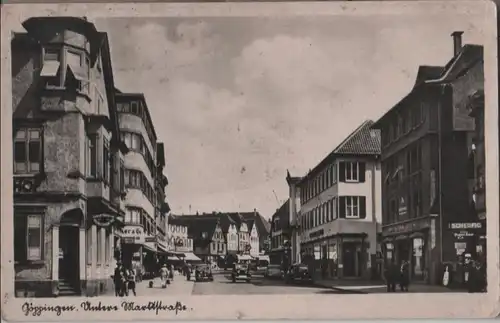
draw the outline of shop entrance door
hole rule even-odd
[[[342,246],[343,251],[342,256],[343,254],[343,275],[347,277],[358,277],[357,262],[358,254],[356,246],[356,243],[350,242],[344,242]]]
[[[72,288],[76,290],[79,288],[79,272],[80,268],[79,259],[79,227],[75,226],[64,225],[59,227],[59,250],[55,252],[59,252],[59,279]]]
[[[411,251],[411,240],[407,239],[409,240],[404,240],[398,241],[397,246],[397,256],[396,260],[398,265],[402,264],[403,261],[407,261],[411,262],[411,257],[410,259]]]

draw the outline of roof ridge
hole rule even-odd
[[[337,146],[333,151],[334,155],[335,154],[342,148],[358,133],[369,123],[374,121],[367,119],[360,125]]]

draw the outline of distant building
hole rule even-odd
[[[194,253],[193,239],[189,237],[188,232],[188,222],[183,220],[175,216],[170,216],[168,224],[168,253],[173,255],[185,253]]]
[[[385,262],[411,261],[411,280],[438,284],[441,280],[444,263],[457,263],[460,256],[467,252],[475,253],[481,231],[485,232],[485,223],[480,221],[475,214],[469,183],[474,176],[469,161],[474,130],[474,119],[470,117],[467,109],[470,95],[483,88],[483,48],[474,44],[462,46],[461,32],[454,32],[453,37],[454,56],[445,67],[420,66],[414,86],[410,93],[373,125],[382,132],[383,205],[383,240]]]
[[[271,220],[270,243],[270,252],[269,250],[270,262],[272,264],[281,264],[288,261],[289,257],[290,257],[289,253],[288,248],[284,242],[290,240],[290,222],[289,220],[290,214],[289,210],[290,200],[286,200],[278,210],[272,215]]]
[[[381,212],[380,132],[372,129],[373,121],[365,121],[324,159],[296,184],[300,189],[300,216],[298,222],[300,229],[301,260],[313,267],[318,276],[341,278],[345,277],[362,278],[371,278],[377,250],[377,234],[381,220]]]

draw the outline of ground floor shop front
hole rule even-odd
[[[371,268],[372,257],[369,251],[370,245],[367,233],[362,233],[342,234],[340,233],[333,236],[310,242],[301,245],[301,258],[302,262],[307,264],[317,277],[325,279],[338,279],[349,278],[370,279],[372,275]]]
[[[113,288],[112,276],[116,262],[116,246],[115,233],[120,224],[117,213],[105,208],[100,209],[106,213],[88,213],[86,200],[76,198],[62,203],[15,203],[14,211],[15,291],[17,297],[45,297],[69,295],[97,296]]]

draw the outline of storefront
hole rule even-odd
[[[457,257],[466,254],[470,254],[472,258],[479,260],[486,255],[486,220],[482,220],[475,222],[452,222],[448,223],[448,230],[452,233],[454,247]]]
[[[415,281],[430,282],[429,274],[430,270],[429,266],[432,262],[430,260],[430,254],[429,249],[431,245],[431,220],[428,216],[427,218],[420,219],[404,223],[385,226],[382,233],[383,237],[382,244],[385,265],[391,263],[400,264],[404,261],[410,262],[410,280]]]
[[[341,233],[315,241],[311,241],[302,245],[301,249],[303,262],[308,264],[317,277],[321,277],[325,279],[338,278],[369,278],[368,268],[370,268],[370,258],[368,252],[369,245],[366,233],[361,232],[357,233],[345,234]],[[316,234],[322,234],[321,231]]]
[[[143,246],[145,242],[145,238],[144,229],[140,226],[128,225],[121,229],[119,233],[121,240],[121,253],[123,265],[126,267],[130,267],[142,270],[143,266]]]

